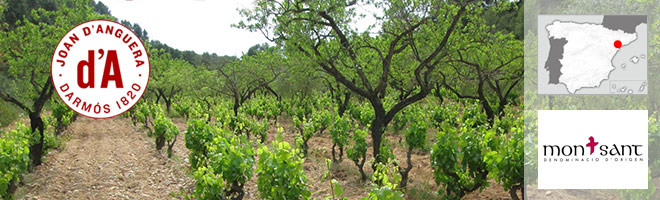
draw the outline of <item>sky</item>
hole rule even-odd
[[[253,0],[100,0],[109,8],[112,15],[122,20],[126,20],[138,24],[147,31],[150,40],[158,40],[180,50],[192,50],[199,54],[206,52],[224,55],[239,56],[246,52],[252,45],[269,42],[260,32],[250,32],[246,30],[231,27],[230,25],[237,23],[242,19],[236,8],[254,8]]]
[[[112,15],[122,20],[126,20],[138,24],[147,31],[150,40],[157,40],[179,50],[192,50],[199,54],[206,52],[215,53],[219,55],[240,56],[255,44],[270,43],[260,32],[252,32],[230,26],[239,22],[242,18],[237,10],[239,8],[253,9],[255,0],[96,0],[104,3],[109,9]],[[376,9],[370,5],[358,5],[357,13],[367,15],[354,21],[351,25],[360,31],[367,30],[368,25],[374,25],[376,20],[372,15]]]

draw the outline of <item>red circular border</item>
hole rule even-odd
[[[145,50],[145,54],[147,58],[149,69],[147,77],[147,82],[145,86],[144,85],[144,90],[136,102],[130,107],[124,111],[112,116],[108,117],[94,117],[88,116],[79,112],[71,108],[67,103],[67,107],[77,113],[83,116],[94,119],[108,119],[113,118],[120,115],[133,108],[146,92],[149,83],[151,67],[148,52],[144,43],[137,35],[134,31],[129,28],[118,22],[104,19],[98,19],[94,20],[91,20],[81,23],[70,29],[62,37],[53,51],[53,56],[51,60],[51,69],[50,73],[51,79],[52,84],[58,97],[66,104],[66,101],[64,101],[57,90],[57,87],[55,86],[53,74],[53,64],[55,61],[56,52],[61,42],[67,34],[81,25],[89,22],[100,21],[104,21],[114,23],[119,25],[123,27],[135,35],[137,39],[141,43]]]

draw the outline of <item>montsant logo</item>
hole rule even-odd
[[[644,162],[642,144],[618,144],[614,143],[608,144],[602,144],[596,140],[593,136],[590,136],[587,143],[579,144],[553,145],[543,145],[541,151],[543,151],[543,162]]]

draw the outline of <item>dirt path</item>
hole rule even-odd
[[[183,134],[179,135],[179,140],[174,148],[175,158],[167,159],[164,151],[160,153],[156,152],[152,139],[146,136],[145,132],[131,125],[127,119],[118,117],[113,119],[95,120],[84,117],[80,117],[67,131],[71,138],[61,150],[52,150],[46,155],[43,165],[36,167],[35,171],[25,175],[24,184],[17,192],[17,199],[170,199],[177,195],[181,189],[190,189],[194,183],[190,177],[186,175],[187,163],[184,159],[188,153],[182,141]]]

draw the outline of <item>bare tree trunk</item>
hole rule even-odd
[[[412,147],[410,147],[408,148],[407,157],[407,167],[404,169],[400,169],[401,179],[400,184],[399,184],[401,188],[406,188],[407,186],[408,177],[409,173],[413,167],[411,160],[412,150],[413,150]]]
[[[238,110],[240,106],[240,101],[238,97],[234,97],[234,101],[233,110],[235,116],[238,116]]]
[[[351,96],[351,92],[348,92],[344,93],[344,99],[341,103],[338,108],[338,113],[340,117],[344,117],[343,116],[348,106]]]
[[[332,161],[335,163],[337,163],[338,158],[337,160],[336,155],[336,143],[333,143],[331,153],[332,157]]]
[[[164,98],[166,105],[166,113],[169,114],[170,114],[170,110],[172,102],[172,98],[170,97],[168,98]]]
[[[32,161],[32,166],[37,166],[41,164],[41,159],[43,155],[44,133],[44,126],[43,121],[40,115],[40,112],[30,112],[29,115],[31,126],[31,130],[33,134],[38,132],[40,135],[39,142],[30,145],[29,150],[30,150],[29,155]]]
[[[379,117],[377,114],[376,117],[372,123],[371,128],[371,134],[373,143],[372,148],[374,153],[375,161],[373,165],[372,164],[372,168],[375,172],[376,168],[375,163],[382,163],[380,152],[380,148],[382,141],[382,137],[384,133],[384,120],[382,116]]]
[[[171,143],[168,143],[168,148],[167,150],[168,158],[171,158],[173,154],[173,147],[177,139],[178,135],[175,135],[175,137]]]
[[[524,187],[520,184],[512,186],[509,190],[509,193],[512,199],[513,200],[520,200],[520,199],[517,194],[517,192],[520,188],[521,192],[522,192]],[[524,193],[522,193],[522,195],[524,198]]]

